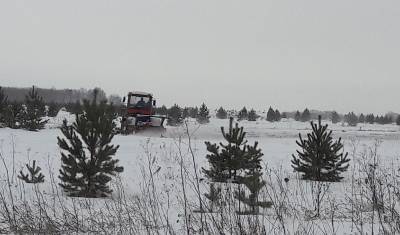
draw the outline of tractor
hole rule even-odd
[[[162,131],[165,130],[164,123],[166,116],[159,115],[155,115],[156,100],[153,99],[153,95],[149,93],[136,91],[134,92],[129,92],[127,96],[123,98],[123,107],[121,111],[122,115],[121,126],[121,132],[126,134],[135,133],[142,130],[149,129],[154,129]]]

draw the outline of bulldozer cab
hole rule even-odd
[[[163,126],[164,121],[166,118],[165,116],[155,115],[155,107],[156,103],[154,99],[152,94],[144,92],[129,92],[126,100],[124,96],[123,102],[125,104],[121,111],[122,112],[121,127],[121,132],[126,134],[149,128],[155,129],[166,130]]]
[[[150,98],[152,97],[147,97],[131,96],[130,99],[128,98],[129,103],[129,107],[142,108],[146,107],[147,106],[151,106],[152,99]]]
[[[149,115],[153,114],[153,107],[155,104],[155,100],[153,100],[153,98],[152,94],[143,92],[129,92],[127,100],[127,105],[126,103],[128,113],[132,115],[140,114],[141,115]]]

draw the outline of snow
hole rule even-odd
[[[154,168],[156,184],[161,192],[170,192],[172,198],[178,198],[182,191],[179,184],[179,160],[181,156],[185,159],[184,163],[191,170],[188,174],[193,176],[194,172],[191,162],[191,156],[188,149],[188,141],[185,125],[178,127],[167,127],[164,134],[145,132],[134,135],[116,135],[112,143],[120,145],[116,156],[124,168],[124,172],[120,174],[121,182],[127,195],[139,195],[144,184],[143,175],[147,168],[150,154]],[[55,192],[49,176],[53,174],[56,182],[60,161],[60,150],[57,144],[57,137],[61,135],[59,128],[65,118],[71,124],[75,117],[62,109],[55,118],[50,118],[45,129],[38,132],[33,132],[4,128],[0,129],[0,152],[5,164],[0,164],[0,190],[5,190],[7,182],[5,165],[9,172],[19,172],[28,161],[36,160],[46,178],[46,182],[40,185],[40,190],[49,196]],[[239,125],[244,126],[250,144],[257,140],[264,154],[263,160],[267,170],[291,179],[288,185],[292,190],[293,195],[287,196],[296,198],[295,192],[303,190],[297,180],[297,176],[292,170],[290,161],[297,148],[296,142],[299,132],[303,135],[310,131],[310,124],[285,119],[280,122],[272,123],[262,120],[254,122],[241,121]],[[352,154],[354,147],[358,151],[369,148],[379,141],[378,155],[381,163],[385,167],[398,168],[400,148],[400,127],[395,125],[381,125],[361,124],[356,127],[350,127],[340,124],[334,124],[328,122],[335,138],[342,137],[345,148],[352,159],[352,166],[357,161]],[[221,120],[212,118],[209,124],[199,125],[192,119],[186,120],[197,165],[197,170],[202,179],[201,168],[207,167],[205,141],[218,142],[222,141],[221,126],[228,127],[228,120]],[[332,197],[336,200],[345,200],[344,193],[351,191],[351,176],[355,170],[350,170],[344,174],[343,183],[336,183],[331,185]],[[177,199],[173,199],[172,208],[169,212],[173,218],[179,219],[182,209]],[[336,221],[340,233],[352,234],[349,229],[349,223]],[[195,195],[189,195],[195,203]],[[203,184],[201,189],[206,189],[207,185]],[[320,223],[330,223],[321,219]],[[271,208],[265,214],[271,214]]]

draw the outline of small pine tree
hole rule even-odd
[[[334,110],[331,114],[331,120],[333,124],[335,124],[339,122],[340,122],[340,118],[339,114],[335,111]]]
[[[366,115],[365,121],[370,124],[374,124],[375,120],[375,118],[374,114],[370,114]]]
[[[227,116],[227,111],[222,107],[221,107],[217,110],[216,117],[219,119],[226,119],[228,115]]]
[[[261,179],[262,173],[262,168],[261,163],[263,154],[258,147],[258,143],[256,141],[252,146],[247,144],[247,140],[245,139],[246,133],[237,123],[233,128],[233,118],[230,118],[229,128],[229,132],[226,132],[222,126],[221,131],[225,140],[229,143],[225,144],[221,143],[219,145],[208,142],[205,142],[209,153],[206,157],[211,168],[207,170],[203,168],[203,171],[208,179],[212,182],[227,183],[234,183],[239,185],[244,184],[249,189],[250,193],[248,197],[240,190],[236,193],[235,197],[252,208],[252,212],[256,212],[259,207],[266,207],[270,206],[270,202],[258,202],[258,195],[261,189],[265,186],[265,182]]]
[[[300,121],[301,117],[301,113],[298,111],[296,111],[296,113],[294,117],[295,121]]]
[[[182,109],[176,104],[169,109],[168,110],[168,116],[167,125],[174,126],[175,126],[179,125],[183,123],[182,110]]]
[[[263,154],[260,148],[259,150],[257,141],[253,146],[247,146],[247,154],[245,155],[242,167],[245,172],[244,175],[240,178],[239,183],[244,184],[246,188],[250,191],[250,195],[246,196],[245,192],[239,189],[239,190],[235,192],[235,197],[242,202],[247,205],[251,208],[251,213],[254,214],[258,213],[259,207],[266,208],[271,206],[273,204],[270,202],[265,202],[259,201],[259,194],[261,190],[267,183],[262,179],[262,168],[261,163]]]
[[[167,107],[164,105],[163,105],[160,107],[155,109],[155,113],[159,115],[167,115],[168,111]]]
[[[250,121],[256,121],[258,117],[258,116],[255,110],[253,109],[252,108],[248,114],[248,116],[247,120]]]
[[[350,159],[347,158],[348,154],[343,152],[343,145],[341,142],[341,138],[334,142],[332,136],[331,138],[332,132],[327,130],[328,126],[327,124],[323,126],[321,123],[321,116],[319,116],[318,125],[311,121],[312,133],[307,134],[307,139],[302,138],[301,134],[299,134],[299,141],[296,141],[297,145],[302,149],[297,151],[297,156],[293,153],[292,166],[296,172],[302,173],[303,179],[318,181],[325,181],[334,182],[339,181],[343,178],[340,174],[348,169]]]
[[[311,114],[309,110],[308,109],[307,107],[303,112],[300,119],[301,119],[302,122],[307,122],[311,120]]]
[[[386,116],[380,115],[382,116],[376,116],[375,120],[378,124],[385,125],[383,124],[388,124],[392,123],[392,118],[388,115],[384,115]]]
[[[203,171],[208,179],[209,179],[213,182],[228,182],[228,180],[236,181],[237,182],[240,170],[244,159],[243,160],[246,150],[246,142],[245,137],[246,133],[244,132],[243,127],[239,127],[237,123],[235,127],[233,127],[233,118],[230,117],[229,132],[225,132],[224,127],[221,127],[221,131],[224,138],[227,142],[227,144],[220,143],[219,146],[216,144],[212,144],[209,142],[205,142],[207,149],[209,153],[206,157],[210,165],[210,170],[203,169]]]
[[[209,111],[206,105],[205,104],[204,102],[200,107],[199,112],[197,117],[197,121],[200,125],[201,124],[209,123],[209,117],[210,119],[209,112]]]
[[[61,108],[62,107],[58,104],[54,102],[52,102],[47,105],[46,116],[51,117],[56,117],[58,113]]]
[[[72,114],[81,114],[83,111],[82,105],[80,100],[76,100],[74,103],[70,102],[71,103],[66,104],[65,109],[66,107],[66,111]]]
[[[261,179],[262,174],[261,170],[255,170],[242,180],[242,185],[243,183],[250,193],[247,197],[245,191],[240,189],[239,190],[235,192],[235,197],[242,202],[247,205],[251,208],[251,214],[257,214],[260,207],[264,208],[268,208],[272,206],[272,202],[267,202],[259,201],[259,194],[261,190],[265,187],[266,183],[262,178]]]
[[[23,116],[22,123],[21,123],[23,128],[30,131],[36,131],[42,129],[43,129],[48,120],[42,120],[45,115],[45,105],[43,101],[43,98],[39,95],[34,86],[33,86],[31,90],[29,92],[25,97],[25,102],[26,108]]]
[[[24,113],[24,110],[21,104],[14,102],[9,104],[8,104],[5,109],[3,119],[5,126],[13,129],[17,129],[21,127],[21,123],[22,117]]]
[[[275,111],[271,108],[273,107],[270,107],[267,113],[267,121],[272,122],[274,122],[276,119]]]
[[[248,118],[248,112],[246,108],[247,107],[243,107],[241,111],[240,110],[237,116],[238,121],[245,120]]]
[[[184,109],[183,107],[182,114],[182,118],[185,119],[189,117],[190,117],[190,108],[189,107],[185,107]]]
[[[384,118],[384,124],[389,124],[393,123],[393,121],[392,117],[388,114],[386,114]]]
[[[108,185],[115,174],[123,171],[123,167],[117,166],[119,160],[113,158],[119,147],[110,144],[114,136],[115,123],[113,121],[115,117],[112,112],[111,107],[104,101],[98,102],[96,92],[92,101],[84,100],[83,105],[84,113],[75,115],[76,119],[72,126],[68,126],[65,119],[61,130],[65,138],[57,137],[59,146],[62,150],[61,155],[62,164],[59,177],[63,182],[59,184],[69,196],[84,197],[107,197],[112,191]]]
[[[396,119],[396,124],[399,125],[400,125],[400,115],[398,115]]]
[[[215,207],[220,206],[220,202],[222,195],[222,188],[214,185],[216,184],[211,182],[209,192],[204,194],[204,195],[210,202],[210,212],[213,212]]]
[[[193,107],[195,108],[191,108],[190,111],[190,116],[191,118],[195,118],[196,119],[198,115],[199,111],[198,107]]]
[[[344,118],[345,122],[347,122],[349,126],[357,126],[358,122],[358,118],[357,115],[354,114],[354,112],[351,112],[347,114],[347,116],[346,114]]]
[[[365,118],[364,114],[361,113],[358,119],[359,124],[360,123],[364,123],[365,122]]]
[[[23,170],[21,170],[19,176],[18,174],[18,178],[22,180],[27,183],[37,184],[38,183],[43,183],[44,181],[45,176],[40,172],[41,170],[42,169],[38,166],[36,166],[36,162],[37,161],[33,160],[33,163],[31,167],[29,164],[26,164],[26,168],[28,169],[28,173],[26,174],[24,174]]]
[[[279,122],[281,119],[282,118],[280,113],[278,109],[276,109],[275,112],[275,121]]]
[[[375,119],[375,122],[379,124],[382,124],[382,118],[384,117],[377,115]]]

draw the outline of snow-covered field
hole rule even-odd
[[[366,178],[361,169],[362,163],[373,158],[375,144],[379,145],[376,154],[381,172],[393,171],[393,183],[399,168],[400,142],[400,127],[395,125],[379,125],[361,124],[356,127],[328,123],[336,138],[342,137],[343,141],[351,159],[351,169],[345,173],[343,182],[330,184],[327,195],[324,199],[324,212],[320,219],[311,219],[307,217],[308,210],[313,210],[313,185],[309,182],[301,181],[292,170],[290,161],[297,148],[296,141],[299,133],[304,134],[310,131],[310,124],[288,120],[275,123],[260,120],[255,122],[242,121],[239,125],[243,125],[250,143],[257,141],[264,154],[265,176],[268,183],[264,194],[267,199],[274,200],[275,205],[282,204],[287,209],[284,218],[279,218],[277,208],[271,208],[262,212],[263,223],[266,227],[266,234],[294,233],[305,234],[357,234],[361,232],[382,231],[378,218],[371,220],[371,209],[360,216],[348,210],[357,203],[351,204],[358,195],[354,191],[356,181]],[[125,233],[154,233],[164,231],[178,234],[187,232],[185,225],[183,196],[186,192],[189,203],[187,207],[194,220],[200,217],[199,213],[193,213],[199,206],[196,196],[194,159],[199,177],[201,194],[207,191],[208,185],[201,172],[201,167],[207,167],[205,141],[218,142],[222,141],[220,126],[228,126],[228,120],[211,119],[209,124],[199,125],[193,120],[187,120],[193,156],[188,148],[189,141],[185,126],[177,127],[167,127],[166,133],[144,133],[133,135],[116,135],[112,143],[120,145],[116,156],[125,170],[113,184],[114,190],[113,198],[120,198],[123,192],[124,197],[157,199],[160,204],[157,208],[160,218],[158,222],[168,227],[150,228],[142,224],[138,230],[103,230]],[[1,155],[0,170],[0,201],[17,204],[23,209],[22,203],[31,200],[40,202],[36,193],[40,192],[45,202],[54,201],[53,205],[59,208],[62,204],[74,205],[73,199],[66,198],[57,186],[60,163],[60,150],[57,145],[57,137],[62,134],[57,127],[61,125],[63,118],[73,121],[73,116],[61,111],[58,116],[50,120],[46,129],[36,132],[4,128],[0,129],[0,151]],[[46,181],[36,187],[29,185],[24,185],[15,177],[25,164],[35,159],[41,168]],[[6,217],[6,213],[0,213],[0,233],[10,229],[12,219]],[[90,199],[99,214],[107,206],[107,202],[114,199]],[[157,195],[148,194],[150,182],[154,182]],[[84,232],[97,231],[87,225],[86,229],[77,227],[75,232]],[[133,223],[140,223],[139,218],[149,218],[149,215],[136,216]],[[365,223],[360,225],[353,221],[357,215]],[[289,183],[281,185],[280,180],[286,177],[290,179]],[[150,202],[139,205],[136,209],[154,205]],[[174,222],[167,225],[160,220]],[[182,185],[182,177],[186,187],[185,192]],[[60,209],[55,208],[54,218]],[[49,204],[47,210],[54,210]],[[11,208],[3,205],[2,209]],[[333,210],[337,215],[331,216]],[[196,233],[194,229],[188,233]]]

